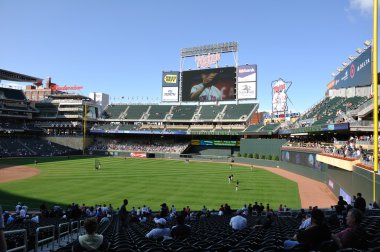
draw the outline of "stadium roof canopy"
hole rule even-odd
[[[0,69],[0,80],[4,80],[22,82],[41,82],[42,80],[41,78],[30,76],[18,73]]]

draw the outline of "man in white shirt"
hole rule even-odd
[[[27,214],[27,211],[25,207],[22,207],[20,211],[20,217],[22,218],[26,218]]]
[[[166,236],[170,236],[170,232],[171,232],[169,228],[165,228],[166,222],[167,221],[163,218],[154,219],[154,220],[157,225],[157,227],[153,229],[149,232],[146,235],[147,238],[154,239],[164,238]]]
[[[218,89],[218,88],[214,86],[217,82],[217,78],[218,73],[206,73],[202,74],[202,83],[199,84],[192,87],[190,92],[190,96],[191,100],[198,100],[202,102],[205,101],[215,101],[222,100],[222,91]]]
[[[241,216],[241,215],[243,211],[239,209],[236,213],[236,216],[231,218],[230,222],[230,226],[231,226],[233,230],[241,230],[247,227],[247,219]]]

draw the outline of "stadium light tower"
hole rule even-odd
[[[364,51],[362,48],[357,48],[356,51],[359,55],[360,54]]]
[[[365,42],[364,40],[364,45],[367,47],[371,46],[372,42],[371,40],[366,40]]]
[[[349,56],[348,60],[349,59],[351,61],[355,60],[357,57],[355,56]]]

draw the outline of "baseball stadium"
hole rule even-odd
[[[87,96],[79,93],[81,86],[60,86],[51,78],[34,77],[35,73],[20,73],[0,68],[0,83],[18,82],[23,88],[0,85],[0,220],[0,231],[4,238],[4,251],[294,251],[380,251],[380,179],[378,172],[378,100],[377,39],[364,41],[364,47],[334,74],[326,86],[325,97],[315,97],[314,104],[301,113],[289,110],[291,81],[279,78],[271,83],[272,105],[271,111],[261,111],[257,88],[260,63],[240,64],[238,60],[239,43],[227,42],[184,48],[179,51],[180,67],[176,71],[162,71],[160,102],[143,101],[113,102],[105,92],[92,92]],[[228,66],[221,66],[220,59],[231,54],[234,61]],[[190,60],[196,64],[187,69]]]

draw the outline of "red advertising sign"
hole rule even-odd
[[[134,158],[146,158],[146,153],[144,152],[133,152],[129,154],[131,155],[130,156]]]

